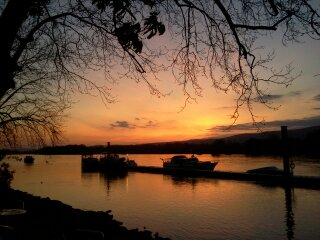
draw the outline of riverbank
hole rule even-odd
[[[10,189],[1,193],[0,204],[0,209],[9,208],[24,208],[27,212],[21,216],[9,217],[5,218],[1,216],[0,223],[13,226],[15,230],[4,232],[10,237],[23,236],[23,239],[40,239],[44,240],[49,239],[91,239],[86,237],[92,235],[99,236],[104,235],[104,239],[121,240],[151,240],[155,239],[160,240],[168,240],[168,238],[164,238],[147,230],[140,231],[137,229],[128,229],[120,222],[114,219],[110,211],[104,212],[86,211],[74,208],[59,201],[39,197],[23,192],[16,190]]]

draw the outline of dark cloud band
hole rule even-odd
[[[320,116],[317,116],[313,117],[299,119],[283,120],[267,122],[263,123],[263,127],[267,129],[271,129],[279,127],[285,125],[290,127],[291,128],[299,128],[315,126],[320,126]],[[238,124],[231,127],[229,126],[231,125],[221,125],[208,129],[210,131],[231,132],[234,131],[246,131],[257,130],[257,126],[252,124],[253,123],[245,123],[243,124]]]

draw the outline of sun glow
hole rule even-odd
[[[96,72],[90,74],[90,78],[98,80],[100,85],[107,85],[115,99],[115,103],[104,105],[99,97],[78,94],[74,96],[75,103],[70,111],[64,130],[65,139],[64,143],[77,144],[83,143],[89,145],[105,144],[110,141],[115,144],[133,144],[157,142],[179,141],[193,139],[221,137],[256,130],[252,129],[252,119],[250,114],[243,106],[240,110],[240,116],[236,124],[248,124],[238,130],[234,128],[228,129],[233,123],[232,115],[235,109],[237,95],[231,91],[226,93],[217,91],[212,88],[210,80],[204,78],[198,79],[202,87],[202,96],[195,96],[195,101],[191,100],[185,105],[186,96],[183,94],[182,87],[177,84],[170,73],[159,73],[159,80],[149,79],[160,91],[164,95],[160,96],[150,94],[148,86],[143,81],[138,83],[130,79],[120,79],[115,83],[106,82],[102,77],[102,73]],[[311,119],[319,115],[319,102],[318,97],[320,85],[315,76],[320,73],[317,68],[319,62],[320,48],[312,44],[295,45],[295,49],[300,48],[297,52],[298,56],[288,48],[278,50],[279,55],[287,56],[290,61],[294,55],[296,66],[305,67],[309,70],[294,82],[294,84],[286,89],[281,89],[277,86],[268,86],[268,92],[272,93],[270,97],[275,106],[280,108],[276,111],[263,106],[254,106],[254,113],[259,121],[264,119],[267,123],[277,124],[285,123],[290,119],[302,120]],[[308,64],[313,58],[313,64]]]

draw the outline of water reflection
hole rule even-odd
[[[96,178],[99,174],[100,173],[85,172],[81,172],[81,178],[86,181],[91,181]]]
[[[106,190],[107,195],[110,196],[111,194],[112,188],[117,189],[122,189],[127,187],[128,176],[128,172],[124,171],[122,172],[81,172],[81,177],[84,182],[91,184],[93,184],[97,182],[100,182],[101,186],[102,184]]]
[[[128,172],[126,171],[122,171],[118,172],[106,172],[100,173],[100,179],[104,184],[106,188],[108,197],[110,194],[112,185],[115,185],[119,183],[124,185],[125,188],[126,186],[126,180],[128,177]]]
[[[168,182],[172,184],[172,185],[176,187],[189,185],[194,189],[202,184],[206,183],[207,184],[217,185],[219,180],[202,178],[196,178],[183,176],[175,175],[163,175],[163,178],[164,182]]]
[[[199,184],[199,179],[195,178],[186,177],[180,176],[172,176],[164,175],[164,180],[166,181],[170,181],[173,185],[178,186],[186,185],[190,184],[191,185],[193,189]]]
[[[289,240],[293,240],[294,238],[295,223],[294,210],[294,201],[295,197],[294,193],[294,189],[291,185],[286,185],[282,188],[284,189],[285,209],[285,215],[286,231],[287,239]],[[260,182],[255,182],[255,184],[259,185],[265,188],[274,189],[278,187],[276,184]]]
[[[294,189],[289,186],[285,186],[285,197],[286,215],[286,223],[287,239],[290,240],[294,239],[295,222],[294,215],[293,207],[294,193]]]
[[[284,220],[286,232],[287,240],[293,240],[295,235],[295,227],[294,204],[294,200],[295,198],[294,193],[294,189],[290,186],[283,186],[284,193],[283,191],[284,201],[285,211]],[[218,185],[219,180],[196,178],[179,176],[175,176],[163,175],[163,179],[171,184],[176,187],[182,187],[188,185],[192,186],[192,190],[197,190],[195,189],[205,183],[209,183],[214,185]],[[265,189],[273,190],[276,191],[279,187],[278,185],[268,184],[262,182],[258,182],[254,183],[251,182],[251,184],[259,185]]]
[[[141,228],[145,226],[154,232],[159,232],[163,235],[177,240],[188,239],[206,240],[211,239],[257,239],[261,240],[276,239],[296,240],[301,239],[320,239],[319,224],[320,209],[319,207],[320,191],[298,188],[294,191],[277,186],[271,186],[242,181],[178,177],[165,176],[159,174],[137,173],[120,174],[81,173],[81,156],[63,156],[36,156],[35,164],[28,168],[23,162],[12,159],[8,160],[12,169],[16,171],[12,186],[17,189],[45,197],[60,200],[77,208],[100,211],[112,210],[116,219],[121,221],[129,228]],[[270,163],[270,159],[244,159],[231,158],[220,159],[221,170],[238,170],[259,167]],[[157,155],[151,156],[143,154],[142,158],[151,165],[158,163],[161,156]],[[319,171],[319,164],[307,163],[305,168],[310,176]],[[297,164],[299,168],[303,162]]]

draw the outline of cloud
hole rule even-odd
[[[299,96],[301,95],[301,91],[292,91],[286,94],[281,95],[279,94],[273,94],[265,95],[261,96],[262,101],[273,101],[289,97],[294,97]],[[259,97],[255,98],[258,99],[258,98]]]
[[[262,123],[261,127],[262,127],[268,130],[279,128],[281,126],[288,126],[291,128],[301,128],[315,126],[320,126],[320,116],[317,116],[313,117],[298,119],[293,119],[283,120],[273,121]],[[228,132],[237,131],[250,131],[257,130],[257,126],[256,126],[251,123],[245,123],[243,124],[237,124],[231,127],[229,126],[231,125],[221,125],[210,128],[209,131],[216,131],[228,133]]]
[[[246,123],[242,124],[237,124],[232,126],[228,125],[219,125],[206,130],[217,132],[223,132],[225,133],[237,131],[247,131],[256,130],[257,128],[257,126],[256,126],[251,123]]]
[[[312,98],[312,99],[316,101],[320,101],[320,94],[317,95]]]
[[[228,110],[233,109],[234,111],[235,107],[236,106],[223,106],[219,107],[216,107],[212,109],[219,110]]]
[[[293,128],[308,127],[315,126],[319,126],[320,124],[320,116],[313,116],[315,117],[311,117],[299,119],[293,119],[277,121],[274,121],[266,123],[267,126],[272,126],[276,127],[285,125],[289,126]]]
[[[146,122],[144,126],[140,126],[143,128],[146,128],[153,127],[157,126],[157,123],[153,121],[150,120]]]
[[[259,98],[262,99],[264,101],[272,101],[280,99],[285,95],[264,95]]]
[[[145,128],[151,128],[157,126],[157,124],[156,122],[151,120],[147,120],[144,118],[135,118],[134,120],[138,122],[139,122],[139,124],[133,123],[131,123],[127,121],[117,121],[113,123],[110,124],[111,128],[124,128],[128,129]]]
[[[123,128],[134,129],[135,127],[135,125],[133,124],[128,123],[130,122],[124,121],[117,121],[115,122],[110,124],[111,127],[114,128]]]
[[[286,96],[291,97],[297,96],[301,95],[301,91],[291,91],[293,92],[288,92],[290,93],[286,94]]]
[[[300,91],[292,91],[288,93],[283,95],[277,94],[263,95],[261,98],[263,102],[279,100],[284,98],[291,97],[295,97],[300,96],[302,92]],[[214,108],[216,110],[230,110],[230,109],[234,110],[235,108],[235,106],[223,106]],[[258,97],[256,97],[255,100],[258,100]]]

